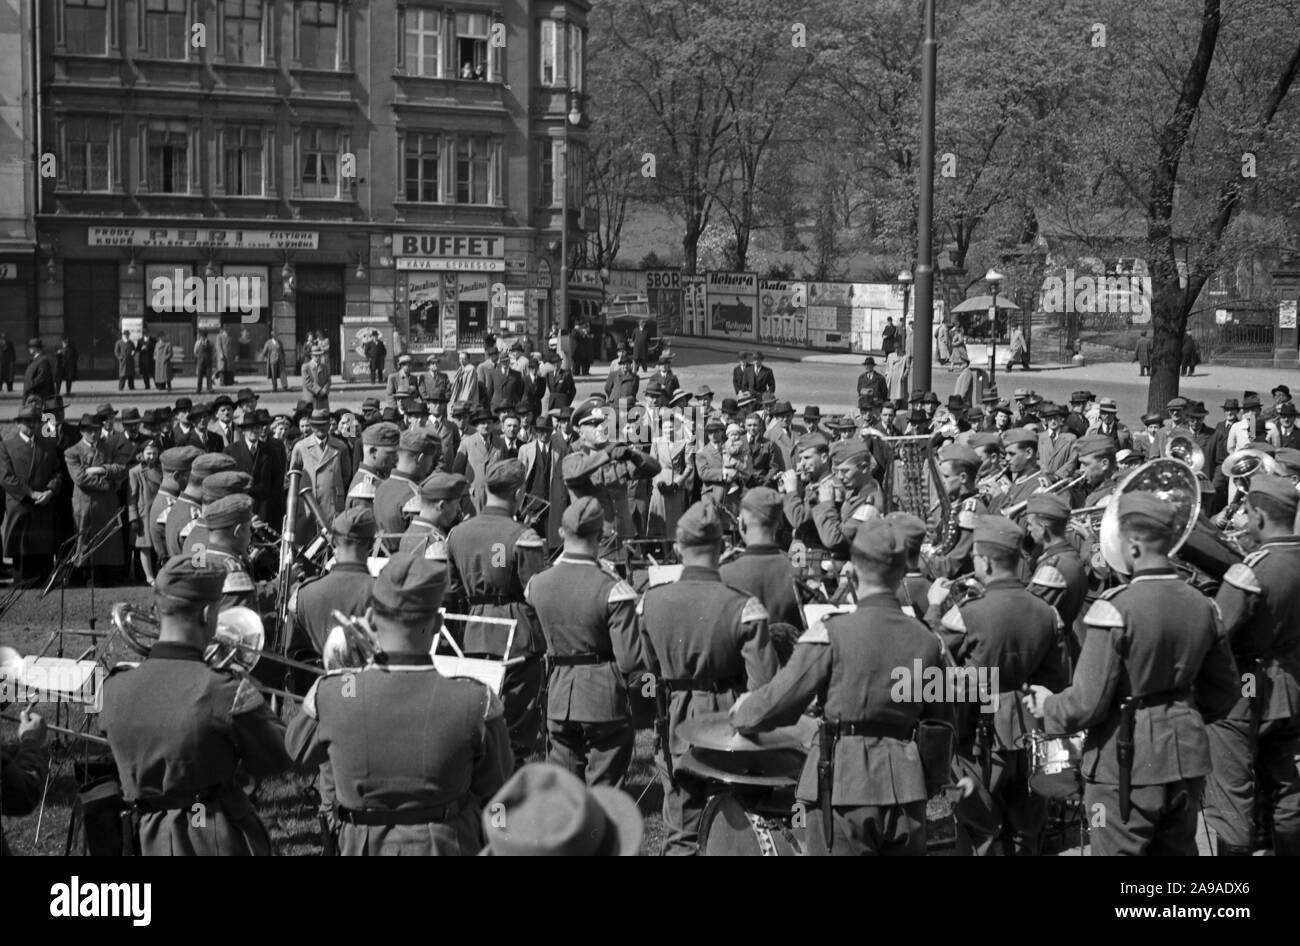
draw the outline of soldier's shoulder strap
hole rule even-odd
[[[967,628],[964,617],[959,607],[955,605],[948,609],[942,617],[941,622],[942,627],[952,632],[965,634]]]
[[[1064,576],[1056,566],[1056,561],[1054,557],[1048,561],[1041,562],[1032,576],[1030,584],[1050,588],[1062,589],[1068,587]]]
[[[1229,567],[1224,576],[1223,581],[1249,594],[1260,594],[1262,590],[1259,580],[1252,566],[1255,555],[1251,555],[1243,562],[1234,564]]]
[[[610,585],[607,597],[607,605],[612,606],[637,600],[637,594],[630,584],[621,578]]]
[[[797,639],[796,643],[803,644],[811,644],[830,645],[830,641],[828,621],[829,622],[842,615],[834,614],[825,614],[817,620]]]
[[[545,544],[541,537],[530,527],[525,527],[517,536],[515,540],[516,547],[534,551],[539,549],[544,550]]]
[[[238,676],[238,682],[230,711],[232,717],[255,711],[265,705],[265,701],[261,692],[250,677],[240,672]]]
[[[1104,628],[1121,629],[1125,627],[1125,620],[1121,611],[1110,600],[1104,596],[1093,603],[1084,620],[1088,626],[1096,628]]]

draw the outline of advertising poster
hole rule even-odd
[[[699,275],[682,275],[683,307],[686,318],[686,334],[698,336],[703,335],[705,288],[704,276]]]
[[[852,283],[809,282],[807,286],[808,312],[807,325],[807,345],[818,349],[847,351],[852,349],[854,337],[853,332]]]
[[[680,334],[684,332],[682,278],[678,271],[662,270],[664,271],[646,271],[645,276],[647,301],[650,314],[655,318],[661,336]]]
[[[756,273],[708,272],[706,276],[707,335],[717,337],[754,340],[757,334],[758,279]]]
[[[454,304],[456,273],[412,273],[407,276],[407,302],[409,314],[409,328],[408,351],[413,354],[429,354],[440,350],[442,338],[441,319],[443,304],[449,294]]]
[[[489,330],[495,330],[489,319],[489,304],[491,300],[491,284],[497,280],[486,274],[460,273],[457,285],[456,306],[452,311],[456,313],[460,346],[469,348],[482,347],[482,335]],[[503,320],[505,311],[502,307],[500,316]],[[444,312],[449,311],[444,304]]]
[[[394,341],[391,326],[388,322],[380,319],[368,319],[357,322],[349,322],[341,326],[341,351],[343,355],[343,379],[348,382],[369,382],[369,364],[363,347],[376,331],[380,334],[389,353],[383,373],[385,377],[392,359]]]
[[[758,340],[763,343],[782,345],[803,345],[806,341],[807,303],[806,284],[799,282],[790,282],[774,280],[762,280],[759,289],[759,321]]]

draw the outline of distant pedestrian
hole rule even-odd
[[[114,352],[117,365],[119,391],[129,387],[130,391],[135,389],[135,373],[136,347],[130,339],[130,334],[129,330],[124,330],[121,337],[115,344]]]
[[[206,332],[200,332],[194,346],[193,352],[196,363],[196,392],[202,392],[205,380],[210,393],[212,389],[212,369],[213,349]]]
[[[153,360],[154,379],[156,387],[160,390],[171,390],[174,367],[175,350],[165,331],[160,331],[154,351]]]
[[[156,352],[157,339],[146,332],[142,332],[140,341],[137,346],[137,374],[143,382],[146,390],[150,389],[154,376],[154,363]]]
[[[274,334],[268,337],[261,351],[261,358],[266,363],[267,377],[272,382],[273,392],[278,391],[282,382],[288,390],[287,383],[284,379],[284,352],[282,344]]]
[[[1010,356],[1007,367],[1008,372],[1012,371],[1012,366],[1019,362],[1023,370],[1028,370],[1029,364],[1029,354],[1026,340],[1021,328],[1017,326],[1012,331],[1010,341]]]
[[[1141,331],[1135,347],[1135,352],[1133,361],[1139,364],[1140,377],[1148,375],[1150,371],[1151,355],[1151,341],[1147,336],[1147,331]]]
[[[882,331],[882,352],[886,357],[897,349],[897,328],[894,324],[891,317],[887,317],[886,324]]]
[[[1181,372],[1184,376],[1191,377],[1200,362],[1200,353],[1196,342],[1192,334],[1186,333],[1182,345]]]
[[[231,339],[225,326],[223,325],[216,336],[215,357],[215,371],[219,375],[223,386],[229,386],[234,384],[234,363],[232,353]]]
[[[15,367],[16,353],[13,344],[6,333],[0,333],[0,385],[6,386],[8,391],[12,393]]]
[[[66,335],[62,335],[56,354],[58,374],[56,384],[56,394],[58,384],[62,383],[65,387],[65,394],[72,394],[72,385],[78,378],[78,351],[74,343]]]

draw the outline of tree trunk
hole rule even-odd
[[[1184,290],[1180,287],[1177,269],[1170,249],[1168,255],[1158,260],[1152,268],[1152,311],[1153,333],[1147,411],[1152,412],[1163,411],[1167,403],[1179,394],[1182,345],[1187,316]]]

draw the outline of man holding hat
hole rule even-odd
[[[856,389],[859,397],[868,394],[873,395],[878,401],[883,402],[888,399],[888,386],[886,378],[875,370],[875,358],[868,356],[864,359],[863,364],[866,369],[857,380]]]
[[[773,489],[762,486],[747,490],[740,503],[739,530],[744,550],[719,568],[719,575],[724,584],[753,596],[765,607],[773,624],[785,624],[795,628],[804,628],[802,605],[796,587],[797,577],[788,557],[777,543],[777,534],[783,515],[782,497]]]
[[[283,773],[291,764],[284,747],[285,728],[247,675],[233,669],[214,669],[204,661],[204,650],[215,634],[226,571],[216,564],[195,563],[189,556],[176,556],[163,565],[153,588],[160,635],[146,658],[134,669],[114,669],[105,684],[99,726],[108,738],[126,801],[136,812],[138,854],[149,856],[270,855],[270,836],[238,782],[243,774],[265,778]]]
[[[1250,444],[1263,440],[1266,435],[1260,419],[1261,403],[1259,396],[1253,392],[1247,392],[1242,401],[1241,418],[1229,428],[1227,446],[1227,451],[1229,455],[1245,448]],[[1235,488],[1229,492],[1235,493]]]
[[[1230,566],[1215,598],[1238,669],[1256,682],[1249,695],[1241,696],[1225,718],[1208,727],[1213,771],[1207,787],[1206,821],[1217,835],[1218,853],[1249,855],[1256,825],[1272,826],[1272,847],[1277,856],[1300,856],[1300,780],[1294,762],[1300,754],[1300,603],[1300,539],[1293,533],[1300,497],[1294,481],[1280,476],[1258,475],[1251,479],[1246,504],[1246,532],[1255,550],[1244,562]]]
[[[925,855],[927,785],[947,782],[947,772],[926,772],[914,741],[917,725],[922,720],[953,724],[953,707],[947,700],[897,699],[897,667],[921,674],[943,675],[939,641],[917,620],[904,614],[898,599],[899,585],[907,564],[903,541],[890,523],[877,519],[863,523],[852,539],[852,565],[857,578],[858,604],[854,613],[823,618],[801,636],[790,661],[770,682],[740,697],[730,711],[731,723],[742,733],[760,732],[795,723],[815,698],[820,700],[834,729],[836,757],[831,785],[819,785],[820,744],[806,758],[795,797],[806,816],[808,853],[815,855]],[[833,823],[828,851],[822,802],[829,791]]]
[[[28,343],[29,362],[24,375],[23,396],[34,395],[43,399],[54,397],[58,392],[58,373],[52,358],[45,352],[43,340],[39,337],[32,337]]]
[[[1072,660],[1076,661],[1082,641],[1076,630],[1076,622],[1084,606],[1089,584],[1087,569],[1079,552],[1066,537],[1066,528],[1070,520],[1070,507],[1066,499],[1057,494],[1037,494],[1029,497],[1026,509],[1025,528],[1034,548],[1031,561],[1032,575],[1028,586],[1031,593],[1055,608],[1067,633],[1066,644]]]
[[[193,459],[190,465],[187,483],[183,491],[167,510],[164,528],[164,551],[167,558],[183,552],[183,538],[189,535],[193,528],[192,523],[201,517],[204,499],[203,486],[208,477],[221,472],[234,470],[236,465],[234,459],[222,453],[209,453],[199,455]]]
[[[0,444],[0,479],[5,495],[5,510],[3,530],[3,546],[5,554],[12,559],[18,579],[42,578],[48,575],[56,548],[56,495],[65,487],[55,443],[41,437],[42,413],[39,407],[28,405],[19,410],[15,418],[16,432]]]
[[[239,438],[223,451],[236,462],[235,469],[249,475],[252,483],[248,491],[254,502],[254,515],[279,530],[283,522],[286,499],[284,483],[288,458],[277,444],[265,442],[271,421],[268,412],[262,409],[246,410],[237,423]]]
[[[639,853],[643,829],[642,817],[634,801],[622,790],[604,785],[585,786],[583,780],[556,765],[532,762],[520,769],[492,799],[483,817],[483,825],[488,844],[487,854],[494,856],[635,856]]]
[[[1047,430],[1041,434],[1038,456],[1043,471],[1059,480],[1072,478],[1079,463],[1075,447],[1078,438],[1064,429],[1065,409],[1061,404],[1044,405],[1039,414],[1046,421]]]
[[[1050,685],[1034,685],[1025,701],[1028,711],[1042,719],[1046,733],[1070,733],[1086,730],[1081,770],[1084,775],[1083,809],[1090,812],[1090,844],[1093,855],[1194,855],[1199,800],[1212,762],[1205,725],[1224,717],[1238,700],[1242,685],[1213,602],[1183,581],[1167,557],[1175,539],[1176,507],[1151,493],[1138,491],[1120,495],[1117,508],[1123,555],[1134,580],[1107,592],[1091,606],[1083,619],[1087,632],[1071,686],[1053,695]],[[1132,745],[1128,753],[1120,751],[1120,744]]]
[[[524,466],[516,459],[493,461],[485,476],[486,500],[478,515],[455,526],[448,535],[446,545],[449,574],[449,595],[455,602],[463,598],[469,614],[516,621],[512,642],[501,625],[469,621],[464,630],[463,648],[465,655],[516,660],[507,670],[502,687],[506,721],[517,766],[523,764],[534,751],[540,731],[539,693],[545,672],[541,661],[546,648],[533,607],[524,599],[524,589],[530,579],[545,567],[545,544],[535,531],[514,518],[519,491],[524,481]]]
[[[664,854],[690,855],[697,854],[699,822],[706,799],[704,783],[681,768],[680,762],[688,744],[676,732],[683,721],[730,708],[739,694],[765,684],[775,675],[779,662],[768,633],[769,614],[758,599],[722,584],[718,571],[724,529],[716,507],[707,501],[692,505],[678,521],[676,543],[683,569],[678,581],[647,589],[638,608],[640,627],[648,643],[646,658],[656,692],[661,688],[667,691],[666,742],[659,750],[672,758],[673,776],[664,793],[663,818],[669,832]]]
[[[353,506],[336,516],[331,524],[335,563],[325,574],[298,583],[289,604],[289,611],[296,637],[292,650],[311,649],[323,657],[328,634],[338,622],[332,617],[335,610],[347,616],[364,617],[369,606],[374,582],[366,565],[376,534],[376,521],[373,512],[367,506]]]
[[[1278,415],[1280,408],[1285,404],[1293,403],[1292,396],[1289,387],[1284,384],[1280,384],[1275,387],[1270,392],[1274,399],[1273,405],[1263,411],[1260,418],[1266,420],[1274,420]]]
[[[420,556],[399,554],[391,559],[375,581],[367,618],[375,634],[376,659],[361,670],[344,668],[327,673],[313,685],[285,737],[285,745],[297,766],[329,763],[334,789],[338,852],[345,856],[409,855],[475,855],[484,844],[479,817],[492,796],[503,786],[512,766],[500,701],[485,684],[466,678],[446,678],[436,671],[430,653],[440,625],[439,611],[447,584],[446,564]]]
[[[166,527],[171,509],[188,486],[192,465],[203,453],[195,446],[170,447],[159,456],[163,475],[160,485],[149,512],[149,534],[156,561],[161,564],[167,560]],[[199,492],[193,495],[201,500],[201,486]]]
[[[941,635],[957,664],[987,678],[987,689],[959,707],[955,769],[977,781],[977,792],[955,804],[959,854],[992,855],[994,842],[1001,842],[1003,853],[1032,856],[1038,854],[1047,815],[1046,800],[1028,791],[1029,764],[1023,738],[1029,729],[1017,693],[1031,683],[1061,690],[1069,681],[1063,622],[1052,606],[1031,594],[1019,580],[1025,535],[1019,526],[1002,516],[980,516],[974,526],[973,571],[982,592],[957,605],[950,602],[951,581],[938,579],[929,591],[927,621]]]
[[[311,435],[300,438],[294,443],[289,462],[289,470],[303,470],[301,487],[310,488],[326,524],[345,507],[347,487],[351,480],[351,462],[345,445],[329,433],[331,419],[328,409],[316,409],[310,415]],[[304,549],[317,534],[319,527],[311,512],[300,501],[298,520],[295,531],[295,544]]]
[[[1157,445],[1163,441],[1163,433],[1164,415],[1159,412],[1151,412],[1141,416],[1143,430],[1133,435],[1133,444],[1132,449],[1146,460],[1153,459],[1159,455]]]
[[[416,499],[403,508],[408,512],[414,511],[415,515],[400,540],[398,551],[403,554],[410,553],[421,555],[444,562],[447,560],[446,543],[447,534],[463,515],[463,502],[468,490],[468,484],[463,475],[435,472],[421,481]]]
[[[524,599],[533,607],[545,641],[548,669],[546,720],[549,747],[547,759],[590,784],[621,787],[633,753],[635,734],[629,712],[627,683],[645,664],[635,611],[637,596],[633,589],[597,557],[604,526],[603,510],[596,498],[584,496],[565,508],[561,528],[565,548],[553,567],[534,575],[525,586]]]
[[[80,424],[82,440],[67,450],[64,457],[73,486],[72,505],[78,543],[78,565],[83,568],[112,569],[102,577],[112,581],[125,562],[125,545],[120,537],[100,542],[102,532],[110,522],[118,518],[122,508],[118,500],[118,491],[127,479],[128,469],[124,464],[114,461],[102,439],[102,422],[97,415],[83,414]],[[90,559],[92,540],[100,543]]]
[[[390,554],[398,550],[401,536],[406,530],[412,517],[406,510],[407,503],[418,499],[419,485],[433,470],[439,458],[438,440],[425,428],[402,431],[399,437],[396,454],[396,465],[392,473],[376,485],[373,503],[373,512],[382,545]]]
[[[388,478],[396,461],[396,455],[402,432],[396,424],[381,422],[368,427],[362,432],[363,460],[352,479],[347,496],[347,506],[362,504],[372,507],[378,485]]]

